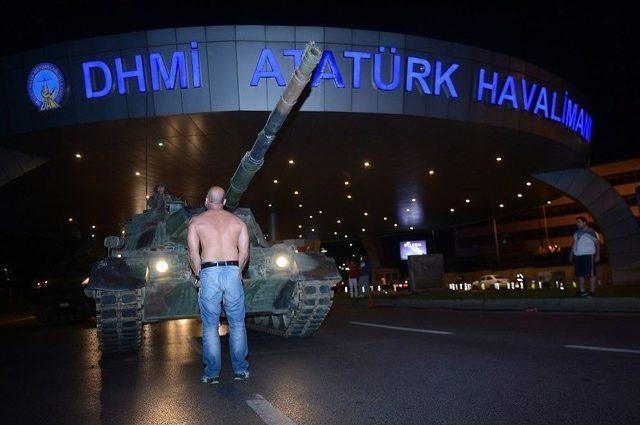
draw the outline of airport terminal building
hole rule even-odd
[[[71,230],[89,231],[98,239],[117,233],[123,220],[143,210],[155,184],[161,181],[192,205],[198,205],[211,184],[225,185],[281,95],[285,83],[301,59],[304,44],[313,39],[324,52],[304,98],[269,151],[265,163],[240,204],[251,208],[271,240],[305,238],[347,243],[358,239],[372,259],[384,263],[379,237],[455,227],[524,210],[567,195],[590,213],[603,234],[614,284],[635,282],[640,271],[640,230],[628,204],[607,180],[588,168],[589,146],[595,122],[587,99],[567,81],[529,62],[479,48],[410,35],[340,28],[238,25],[160,29],[70,41],[0,58],[0,181],[2,232],[61,235]]]

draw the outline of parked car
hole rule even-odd
[[[472,289],[475,290],[503,289],[507,289],[508,285],[510,281],[505,277],[501,275],[482,275],[479,279],[472,282]]]

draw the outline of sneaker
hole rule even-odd
[[[594,291],[589,291],[588,293],[589,297],[594,297],[596,296],[596,292]]]
[[[211,377],[202,376],[201,381],[202,383],[209,384],[217,384],[221,381],[219,381],[219,376]]]
[[[577,296],[583,298],[588,296],[589,294],[588,292],[584,291],[577,291]]]
[[[234,375],[234,380],[239,381],[243,381],[248,379],[249,377],[249,373],[247,370],[246,372],[236,373]]]

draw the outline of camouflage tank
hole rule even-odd
[[[204,208],[191,208],[179,199],[167,196],[150,203],[151,208],[125,222],[124,237],[112,236],[105,239],[108,255],[93,266],[85,292],[96,300],[96,321],[99,346],[102,351],[133,351],[139,348],[142,336],[143,324],[161,320],[195,317],[199,315],[195,277],[190,270],[187,247],[187,231],[190,218],[202,212]],[[299,252],[293,244],[269,244],[250,209],[238,207],[239,200],[255,174],[263,164],[266,152],[309,80],[321,56],[321,52],[312,41],[306,47],[300,65],[293,73],[281,97],[258,136],[251,150],[245,154],[231,180],[226,199],[226,207],[247,224],[250,236],[249,262],[243,277],[248,328],[284,337],[303,337],[312,335],[319,327],[331,308],[333,293],[330,287],[341,279],[333,259],[318,252]]]

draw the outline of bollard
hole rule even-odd
[[[371,290],[368,295],[368,299],[367,304],[368,308],[372,308],[374,307],[374,303],[373,298]]]

